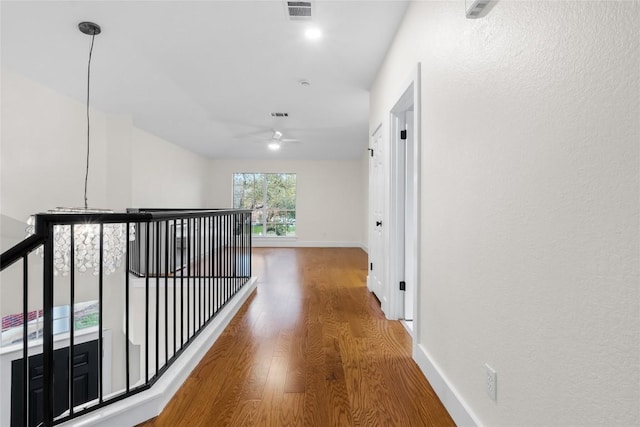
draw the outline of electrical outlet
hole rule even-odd
[[[497,401],[497,375],[496,371],[487,364],[485,364],[485,382],[486,390],[488,395],[492,400]]]

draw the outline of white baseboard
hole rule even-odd
[[[363,245],[359,242],[331,241],[308,241],[298,240],[294,238],[254,238],[252,241],[252,247],[319,247],[323,248],[330,247],[352,247],[363,248]]]
[[[418,344],[413,346],[413,357],[447,410],[453,419],[457,426],[464,427],[470,426],[474,427],[482,425],[469,407],[460,396],[460,395],[430,356],[423,346]]]
[[[184,352],[154,385],[151,389],[140,393],[59,425],[65,426],[90,427],[134,426],[160,414],[164,408],[220,335],[257,286],[257,281],[254,276],[223,309],[214,319],[210,325],[194,340]]]

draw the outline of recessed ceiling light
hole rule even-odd
[[[299,84],[304,87],[309,87],[311,85],[310,81],[306,79],[303,79],[299,81]]]
[[[312,40],[316,40],[322,37],[322,32],[317,28],[310,28],[306,30],[305,35],[308,39]]]

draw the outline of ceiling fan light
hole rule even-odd
[[[268,144],[268,148],[273,151],[276,151],[280,149],[280,143],[276,141],[273,141]]]
[[[322,33],[320,29],[313,27],[315,28],[310,28],[305,31],[305,35],[307,39],[312,40],[317,40],[321,38],[322,37]]]

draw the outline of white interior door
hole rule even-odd
[[[369,266],[368,287],[377,297],[380,301],[384,310],[387,301],[384,285],[385,270],[384,231],[384,192],[385,184],[381,126],[377,128],[371,139],[370,173],[369,178],[370,185],[369,191],[371,208],[370,210],[371,214],[369,228]]]

